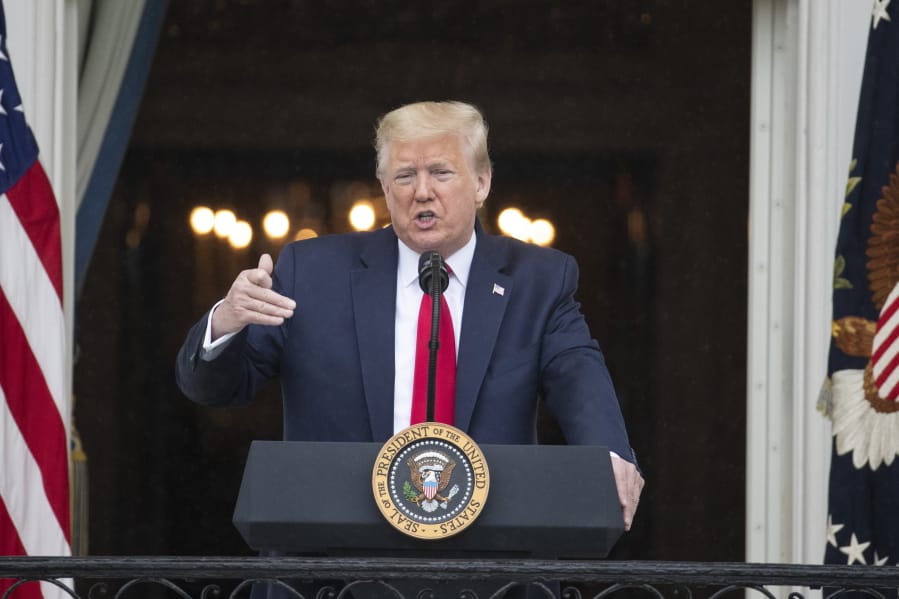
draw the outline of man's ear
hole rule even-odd
[[[476,176],[476,195],[478,208],[480,208],[488,197],[491,185],[492,175],[491,171],[488,170]]]

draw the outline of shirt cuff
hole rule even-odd
[[[200,358],[205,361],[211,361],[220,355],[225,348],[236,333],[228,333],[213,341],[211,340],[212,318],[214,312],[224,300],[224,299],[216,303],[209,312],[202,348],[200,354]]]

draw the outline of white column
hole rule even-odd
[[[830,445],[830,423],[815,410],[815,401],[825,374],[830,331],[833,260],[839,213],[845,187],[870,11],[870,4],[832,0],[756,0],[754,4],[751,121],[749,292],[747,394],[747,508],[746,559],[755,562],[820,563],[823,558]]]
[[[785,70],[792,62],[784,58],[787,33],[786,3],[773,0],[756,0],[753,7],[753,30],[750,135],[750,213],[748,274],[749,278],[747,372],[747,523],[747,561],[781,561],[780,548],[786,544],[782,534],[786,504],[781,472],[781,458],[787,424],[783,401],[786,394],[782,386],[788,367],[783,364],[785,342],[782,336],[782,315],[776,312],[786,303],[778,269],[784,267],[785,261],[772,259],[772,254],[783,254],[781,224],[784,220],[782,208],[784,195],[792,195],[792,182],[784,171],[782,160],[772,160],[778,146],[793,147],[792,131],[785,123],[784,109],[788,106]]]

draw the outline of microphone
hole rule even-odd
[[[438,294],[442,294],[447,289],[449,281],[449,277],[445,262],[438,252],[434,251],[428,251],[421,255],[419,261],[419,281],[422,291],[427,294],[432,293],[431,283],[436,273],[437,278]]]

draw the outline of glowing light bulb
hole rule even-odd
[[[524,216],[520,209],[516,208],[506,208],[500,214],[497,220],[498,225],[501,231],[507,235],[523,241],[527,241],[529,237],[531,224],[529,219]]]
[[[290,227],[290,222],[286,213],[280,210],[274,210],[267,213],[263,220],[263,229],[268,237],[275,239],[280,239],[287,235]]]
[[[241,220],[234,223],[230,235],[228,236],[228,240],[231,246],[236,249],[244,249],[249,245],[253,237],[253,230],[249,223]]]
[[[548,246],[553,242],[555,235],[555,228],[551,221],[544,219],[536,219],[531,222],[530,231],[530,238],[533,243],[542,246]]]
[[[349,213],[349,221],[351,225],[355,230],[360,231],[370,230],[374,227],[376,215],[372,203],[367,200],[360,200],[354,204]]]
[[[196,206],[191,212],[189,219],[191,227],[195,234],[200,235],[206,235],[212,231],[215,223],[215,216],[213,212],[210,208],[203,206]]]
[[[233,211],[226,209],[215,211],[214,220],[214,225],[213,229],[216,235],[221,238],[226,238],[230,236],[232,229],[237,221],[236,216]]]

